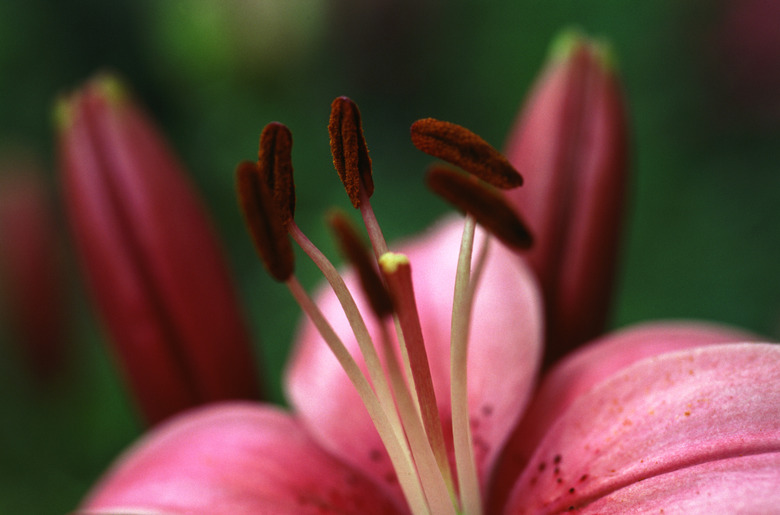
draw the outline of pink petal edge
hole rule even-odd
[[[277,408],[266,405],[234,402],[214,405],[189,411],[166,422],[148,434],[122,455],[89,495],[78,513],[84,514],[111,513],[222,514],[384,514],[401,513],[370,482],[320,449],[309,437],[293,416]]]

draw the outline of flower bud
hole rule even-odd
[[[202,205],[180,165],[146,115],[137,108],[117,80],[106,76],[97,78],[59,104],[56,112],[65,202],[87,280],[137,404],[148,422],[153,423],[186,408],[216,400],[257,397],[258,388],[250,340],[216,237]]]
[[[4,315],[21,358],[25,361],[34,379],[42,386],[51,385],[64,371],[65,330],[63,274],[61,256],[49,191],[35,164],[28,157],[4,157],[0,169],[0,285]]]
[[[508,140],[507,157],[526,179],[524,186],[508,193],[529,226],[535,240],[534,246],[526,255],[541,284],[545,298],[547,338],[547,353],[545,361],[548,365],[570,349],[601,333],[605,326],[612,293],[623,218],[627,170],[627,139],[626,116],[621,92],[605,48],[576,34],[566,34],[554,44],[552,54]]]

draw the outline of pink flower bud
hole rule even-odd
[[[223,399],[257,397],[258,388],[250,341],[220,249],[207,216],[183,169],[147,116],[138,109],[116,79],[101,76],[59,104],[57,114],[60,155],[66,205],[81,257],[84,271],[135,399],[146,420],[153,423],[190,406]]]
[[[4,314],[21,356],[27,363],[35,379],[43,385],[53,382],[63,371],[65,330],[62,265],[52,210],[50,194],[34,163],[27,158],[9,157],[0,164],[0,180],[0,282],[2,286]]]
[[[548,352],[545,359],[548,364],[569,350],[603,331],[610,303],[622,225],[627,169],[627,134],[624,105],[620,89],[604,48],[577,35],[568,34],[557,41],[546,69],[537,83],[508,141],[507,157],[526,179],[524,187],[508,192],[531,229],[536,244],[526,255],[541,284],[545,298]]]

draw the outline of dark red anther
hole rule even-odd
[[[501,153],[476,134],[458,124],[427,118],[416,121],[411,127],[411,138],[414,145],[421,151],[455,165],[500,189],[511,189],[522,185],[523,179],[517,171]]]
[[[279,214],[285,227],[293,219],[295,207],[295,188],[293,178],[293,170],[291,157],[292,143],[292,136],[290,131],[284,124],[273,122],[266,126],[260,136],[258,156],[258,167],[262,176],[266,178],[270,190],[279,210]]]
[[[292,275],[294,268],[294,255],[283,220],[274,200],[266,178],[262,174],[256,163],[245,161],[238,165],[236,172],[237,188],[240,205],[248,228],[256,248],[270,275],[280,282],[284,282]]]
[[[355,208],[360,207],[360,192],[362,187],[369,197],[373,194],[374,187],[373,183],[371,163],[362,129],[362,124],[359,110],[356,104],[350,99],[346,97],[338,97],[332,102],[329,126],[330,144],[334,165]]]
[[[474,177],[440,166],[434,166],[429,169],[426,178],[426,183],[431,190],[452,204],[459,209],[472,215],[478,223],[508,246],[513,248],[526,249],[531,246],[533,239],[525,224],[521,220],[519,216],[500,192],[489,187]]]

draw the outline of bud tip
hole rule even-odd
[[[112,104],[118,103],[124,100],[127,96],[127,89],[117,75],[108,72],[97,75],[91,82],[93,88],[105,98],[105,100]]]
[[[52,118],[55,130],[61,132],[68,130],[71,126],[73,122],[73,114],[72,97],[65,95],[61,95],[56,99],[52,114]]]
[[[554,62],[563,62],[570,58],[573,54],[584,47],[586,47],[599,65],[605,70],[610,71],[616,69],[616,59],[613,49],[609,43],[601,39],[596,39],[588,38],[579,28],[568,28],[561,31],[553,40],[550,46],[549,55],[549,61]]]

